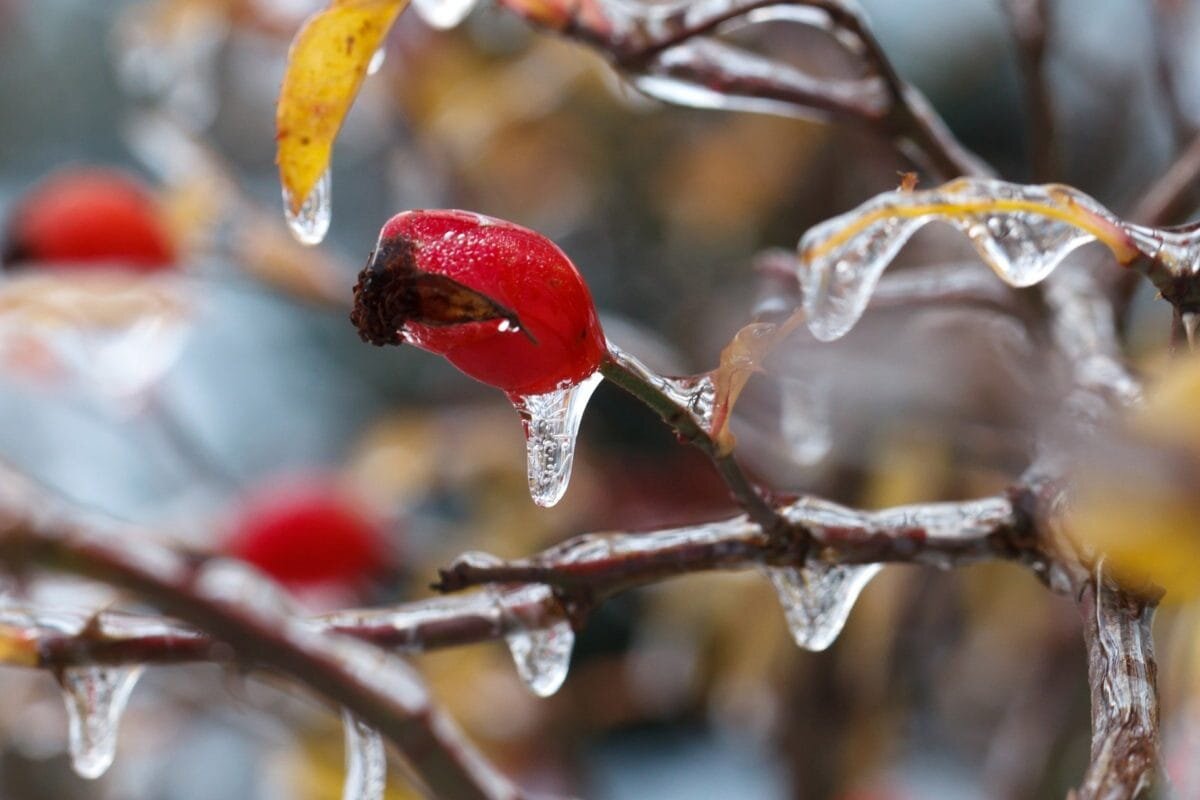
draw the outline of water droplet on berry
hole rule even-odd
[[[373,54],[367,68],[367,75],[369,76],[377,74],[384,64],[386,57],[386,52],[385,48],[381,46]]]
[[[419,15],[429,26],[439,29],[451,29],[460,24],[470,13],[477,4],[477,0],[413,0],[413,5]]]
[[[530,492],[534,502],[543,507],[550,507],[556,504],[564,495],[570,479],[577,435],[587,403],[602,377],[598,372],[581,381],[543,394],[510,397],[524,424],[527,452],[527,473]]]
[[[387,765],[383,741],[379,733],[359,720],[348,710],[343,709],[342,713],[345,741],[345,752],[346,774],[343,789],[343,800],[383,800],[386,783]]]
[[[282,191],[286,219],[290,230],[295,239],[306,246],[312,246],[321,243],[327,234],[330,225],[332,212],[331,199],[331,182],[330,173],[326,169],[310,193],[304,200],[298,213],[293,213],[290,193],[286,188]]]
[[[58,675],[68,716],[69,730],[69,749],[73,768],[82,777],[92,779],[100,777],[112,764],[115,758],[120,719],[135,685],[142,671],[142,666],[90,666],[64,668]]]
[[[855,565],[832,565],[817,563],[809,563],[799,568],[787,567],[767,568],[767,573],[774,586],[784,611],[788,626],[797,645],[811,651],[820,651],[829,647],[841,632],[860,593],[883,566],[877,564]]]

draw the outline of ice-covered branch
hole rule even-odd
[[[1123,592],[1101,578],[1086,585],[1079,604],[1088,656],[1089,682],[1091,686],[1092,743],[1089,766],[1076,795],[1079,800],[1121,800],[1138,797],[1155,782],[1159,748],[1157,674],[1151,628],[1157,601]]]
[[[1183,308],[1200,307],[1200,287],[1194,276],[1200,257],[1200,227],[1153,228],[1124,221],[1084,193],[1063,185],[1027,186],[991,179],[959,179],[934,189],[918,191],[902,189],[880,194],[857,208],[810,229],[799,242],[798,278],[803,289],[808,326],[817,338],[828,341],[844,335],[862,315],[884,269],[918,230],[933,221],[949,224],[967,236],[983,261],[1011,286],[1024,287],[1040,283],[1074,250],[1094,240],[1106,245],[1121,264],[1141,269],[1169,302]]]
[[[127,591],[220,642],[228,660],[275,671],[289,677],[338,706],[389,741],[404,755],[432,797],[513,798],[524,796],[488,764],[452,723],[433,705],[416,673],[399,659],[353,638],[328,633],[279,609],[259,582],[247,582],[244,571],[228,569],[228,562],[199,563],[145,538],[130,540],[83,527],[55,510],[53,499],[16,483],[20,479],[7,474],[0,498],[0,562],[12,572],[23,575],[36,568],[75,574],[104,582]],[[126,700],[137,672],[114,673],[94,666],[59,671],[66,692],[80,700],[73,704],[73,739],[85,742],[99,732],[105,733],[101,757],[89,761],[77,755],[77,767],[95,777],[111,760],[111,746],[115,745],[115,721],[108,716]],[[210,656],[217,644],[202,645],[184,630],[161,630],[157,634],[182,649],[208,646]],[[89,625],[104,634],[104,616]],[[95,708],[98,696],[106,699],[104,708]],[[118,624],[116,615],[108,617],[108,625]]]
[[[700,107],[750,110],[798,116],[821,115],[875,127],[891,137],[901,150],[942,177],[989,174],[991,170],[955,139],[925,98],[897,74],[857,6],[833,0],[709,0],[705,2],[631,3],[614,0],[549,0],[500,0],[500,4],[536,25],[551,29],[601,51],[644,92],[669,102]],[[858,79],[836,79],[811,75],[786,64],[716,40],[717,35],[764,21],[791,21],[828,31],[852,54],[860,59],[867,75]]]
[[[227,661],[233,656],[228,646],[183,623],[159,616],[113,611],[70,613],[59,610],[45,611],[32,607],[11,606],[0,611],[0,665],[57,670],[74,666],[101,665],[171,664]],[[551,595],[505,592],[492,595],[470,594],[433,598],[380,608],[346,609],[305,619],[313,628],[352,637],[389,650],[416,652],[499,639],[522,630],[547,628],[563,620],[563,609]]]
[[[440,591],[455,591],[480,584],[532,582],[555,586],[567,599],[589,603],[619,591],[683,574],[717,570],[742,570],[761,566],[796,567],[806,564],[804,550],[765,537],[760,527],[745,517],[691,527],[642,533],[588,534],[570,539],[533,557],[504,562],[482,562],[468,554],[441,572]],[[781,516],[810,533],[813,545],[807,563],[850,565],[896,562],[919,563],[947,567],[990,559],[1036,559],[1041,557],[1024,518],[1007,497],[998,496],[968,502],[913,505],[878,511],[860,511],[815,498],[803,498],[780,508]]]

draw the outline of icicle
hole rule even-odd
[[[813,466],[825,458],[832,448],[833,440],[830,416],[830,388],[814,376],[805,379],[785,378],[781,380],[782,395],[780,399],[780,433],[783,446],[793,462],[801,466]]]
[[[356,718],[350,711],[343,709],[342,714],[345,738],[345,752],[346,774],[343,790],[343,800],[382,800],[386,786],[387,764],[383,741],[379,733]]]
[[[467,17],[477,4],[477,0],[413,0],[413,5],[420,17],[431,27],[444,30],[456,27]]]
[[[493,590],[493,596],[509,631],[505,638],[519,676],[528,688],[539,697],[550,697],[561,687],[568,673],[575,638],[573,629],[564,615],[548,627],[544,627],[544,619],[538,620],[538,627],[525,627],[522,618],[522,609],[550,604],[561,613],[561,608],[553,597],[550,589],[543,585],[529,585],[501,592]]]
[[[69,722],[69,748],[73,767],[80,776],[90,779],[99,778],[112,764],[115,757],[120,719],[142,670],[141,666],[92,666],[64,668],[57,677],[62,688]]]
[[[856,565],[828,565],[817,563],[809,563],[799,568],[768,568],[767,572],[776,590],[790,630],[797,644],[807,650],[820,651],[829,647],[841,632],[852,608],[862,590],[882,567],[878,564]]]
[[[283,189],[283,199],[286,219],[292,235],[302,244],[309,246],[320,244],[327,234],[331,220],[331,179],[328,169],[320,178],[310,193],[305,199],[298,213],[291,212],[291,196],[287,189]]]
[[[378,73],[385,63],[386,57],[386,49],[381,45],[373,54],[367,68],[367,75],[372,76]]]
[[[574,643],[574,631],[550,588],[540,583],[506,587],[489,585],[486,590],[486,596],[498,614],[497,625],[506,632],[505,639],[519,676],[528,688],[538,697],[549,697],[560,688],[567,676]],[[502,560],[491,554],[479,551],[469,551],[459,556],[449,568],[451,572],[460,564],[480,568],[494,567],[504,564]],[[548,615],[559,617],[550,624],[546,624]]]
[[[598,372],[577,383],[543,394],[511,397],[514,406],[521,415],[525,431],[527,451],[527,473],[530,492],[534,502],[543,507],[552,507],[564,496],[570,479],[578,430],[588,401],[602,378]]]

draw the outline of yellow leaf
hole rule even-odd
[[[291,211],[297,213],[328,167],[334,141],[367,72],[370,61],[408,0],[334,0],[328,8],[309,19],[293,40],[276,110],[277,161],[283,186],[288,194]]]
[[[1174,359],[1168,365],[1168,372],[1148,387],[1144,403],[1132,423],[1138,433],[1157,442],[1187,446],[1200,454],[1200,356],[1192,355],[1183,359]]]
[[[752,375],[762,370],[762,364],[767,355],[776,344],[784,339],[801,324],[803,317],[802,312],[796,312],[781,324],[757,322],[747,325],[738,331],[728,345],[722,350],[719,366],[714,375],[715,392],[714,411],[711,434],[722,454],[730,453],[736,444],[736,439],[728,429],[733,407]]]

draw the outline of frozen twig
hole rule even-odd
[[[594,48],[608,57],[616,68],[635,76],[656,76],[689,84],[728,97],[767,100],[790,107],[794,113],[816,112],[880,129],[923,166],[944,177],[962,174],[988,175],[991,170],[965,148],[953,136],[922,95],[899,76],[858,9],[837,0],[719,0],[693,3],[628,3],[617,0],[500,0],[501,4],[533,24],[554,30]],[[862,57],[872,76],[857,80],[818,79],[779,63],[707,38],[740,19],[753,23],[756,14],[782,10],[806,12],[803,21],[826,28]]]
[[[203,649],[212,657],[216,647],[239,663],[275,671],[293,679],[334,704],[348,710],[395,745],[407,759],[430,796],[462,798],[516,798],[525,796],[490,766],[447,717],[433,705],[416,673],[400,660],[353,639],[324,632],[310,624],[277,611],[263,609],[206,578],[203,565],[153,541],[104,535],[75,524],[68,515],[56,512],[52,499],[19,485],[16,476],[6,475],[0,507],[0,563],[19,575],[36,568],[69,573],[101,581],[127,591],[208,635],[217,645],[190,638],[184,630],[156,639],[167,650]]]
[[[1101,577],[1087,584],[1079,603],[1088,655],[1089,682],[1091,687],[1092,732],[1091,759],[1083,780],[1076,792],[1077,800],[1121,800],[1138,797],[1155,782],[1159,744],[1156,680],[1157,673],[1151,628],[1157,601],[1121,591]]]
[[[618,591],[688,573],[717,570],[741,570],[763,566],[797,566],[805,563],[805,550],[772,540],[746,517],[686,528],[645,533],[589,534],[569,540],[529,558],[487,565],[467,557],[442,570],[437,589],[448,592],[489,583],[538,582],[555,587],[567,600],[589,605]],[[860,511],[815,498],[803,498],[780,508],[780,513],[794,526],[802,527],[812,537],[810,558],[829,564],[922,563],[946,568],[991,559],[1017,560],[1029,564],[1040,574],[1044,574],[1046,556],[1038,547],[1026,516],[1008,497],[1000,496],[965,502],[913,505],[878,511]]]

